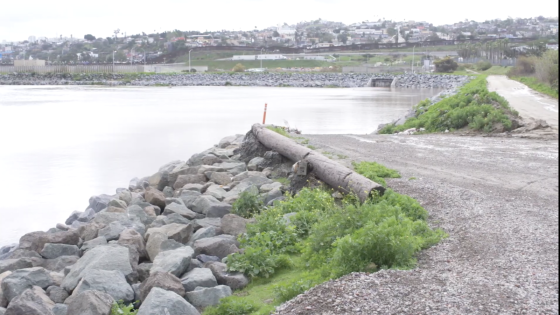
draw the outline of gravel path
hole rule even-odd
[[[449,234],[449,238],[420,254],[417,269],[405,271],[388,270],[371,274],[354,273],[318,286],[280,306],[276,314],[508,314],[558,314],[558,141],[508,138],[464,137],[442,134],[415,136],[371,135],[366,136],[334,135],[305,135],[318,150],[349,156],[340,162],[348,165],[353,160],[376,161],[400,171],[402,178],[388,181],[389,186],[399,192],[415,197],[430,213],[429,221],[432,226],[442,228]]]

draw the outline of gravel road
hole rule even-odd
[[[442,228],[449,234],[449,238],[420,254],[417,268],[405,271],[387,270],[371,274],[354,273],[318,286],[280,306],[276,314],[491,314],[558,314],[558,140],[542,140],[515,138],[465,137],[447,134],[409,136],[383,135],[305,135],[318,150],[347,156],[341,163],[349,165],[352,160],[376,161],[401,172],[402,178],[388,180],[389,186],[398,192],[415,197],[430,213],[429,222],[432,226]]]
[[[494,75],[487,78],[489,91],[494,91],[501,95],[509,102],[511,106],[519,112],[521,117],[525,118],[540,119],[544,120],[554,129],[558,132],[558,100],[534,91],[522,83],[509,79],[505,76],[500,76]]]

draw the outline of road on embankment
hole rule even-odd
[[[502,75],[492,75],[487,78],[489,91],[495,91],[507,100],[513,108],[519,112],[522,118],[543,119],[554,129],[558,132],[558,100],[534,91],[522,83],[512,80]]]
[[[330,152],[332,156],[348,156],[341,163],[350,166],[350,161],[375,161],[399,171],[403,178],[388,180],[388,185],[396,191],[417,199],[430,214],[428,221],[431,226],[442,228],[450,235],[447,239],[420,254],[417,268],[410,270],[386,270],[371,274],[355,273],[320,285],[282,305],[278,314],[462,314],[558,314],[558,140],[550,140],[504,137],[461,136],[450,134],[426,135],[304,135],[319,152]]]

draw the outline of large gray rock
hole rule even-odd
[[[19,243],[19,249],[30,250],[40,253],[46,243],[51,243],[73,245],[78,245],[80,241],[79,234],[75,231],[63,231],[52,233],[40,232],[42,231],[28,233],[21,237]]]
[[[200,315],[196,308],[187,302],[187,301],[177,294],[173,292],[164,290],[160,288],[153,288],[140,307],[137,315],[152,315],[156,314],[175,315]]]
[[[46,293],[51,300],[56,303],[64,303],[64,302],[69,296],[68,292],[61,288],[57,286],[49,286],[46,291]]]
[[[220,228],[221,224],[221,218],[205,218],[203,219],[197,219],[193,221],[195,231],[199,230],[197,229],[213,226],[213,227]]]
[[[209,207],[216,204],[220,204],[220,201],[215,198],[215,197],[208,195],[202,195],[198,197],[192,202],[192,204],[191,209],[196,212],[201,214],[205,214]]]
[[[13,299],[6,310],[4,315],[53,315],[51,310],[54,306],[55,303],[51,301],[45,293],[41,288],[35,286],[35,287],[26,289],[18,296]]]
[[[153,288],[161,288],[165,290],[174,292],[180,296],[184,297],[185,292],[182,284],[179,278],[169,273],[165,272],[152,272],[149,278],[142,282],[140,289],[140,300],[143,302]]]
[[[218,200],[221,201],[224,199],[227,192],[227,191],[220,186],[221,185],[212,184],[212,185],[208,187],[204,193],[204,195],[208,195],[212,196]]]
[[[134,249],[138,252],[139,256],[143,258],[147,257],[147,254],[144,239],[141,234],[132,228],[128,228],[121,233],[118,240],[119,245],[127,246]]]
[[[264,204],[268,204],[271,201],[283,196],[282,191],[278,188],[276,188],[266,193],[262,194],[264,200]]]
[[[148,215],[148,213],[141,206],[137,205],[131,205],[127,207],[127,212],[130,219],[134,221],[135,220],[140,222],[145,225],[149,225],[155,218],[155,214],[154,216]]]
[[[181,224],[171,223],[173,224],[166,225],[156,228],[150,228],[146,233],[145,237],[149,241],[151,234],[157,232],[161,232],[165,234],[169,239],[173,239],[180,243],[185,244],[187,243],[192,235],[193,231],[193,224],[186,224],[188,225]]]
[[[79,293],[75,298],[74,297],[68,307],[67,314],[70,315],[78,314],[81,315],[110,315],[112,306],[114,302],[113,298],[108,294],[103,292],[97,291],[90,290]]]
[[[241,289],[248,285],[249,280],[244,274],[236,272],[227,272],[227,265],[221,262],[209,262],[204,265],[211,270],[213,274],[216,278],[218,284],[226,285],[233,290]]]
[[[210,181],[215,183],[218,185],[227,185],[231,183],[232,182],[232,178],[231,174],[224,172],[213,172],[211,176],[210,177]]]
[[[19,269],[34,267],[33,266],[32,260],[26,257],[23,258],[1,260],[0,261],[0,274],[1,274],[7,271],[13,271]]]
[[[241,180],[239,185],[247,184],[251,184],[258,187],[259,188],[263,185],[268,184],[272,184],[273,182],[272,180],[265,177],[259,176],[251,176],[247,178],[242,180]]]
[[[171,214],[163,216],[163,220],[164,224],[162,225],[166,225],[174,223],[181,224],[189,224],[191,220],[187,219],[181,215],[177,213],[171,213]]]
[[[228,214],[223,216],[221,220],[221,229],[223,233],[228,235],[237,236],[241,234],[246,233],[246,226],[249,220],[234,214]]]
[[[202,288],[186,293],[186,299],[194,306],[200,308],[216,305],[218,304],[220,299],[232,295],[232,291],[230,287],[223,285],[218,285],[218,286],[206,288]]]
[[[98,231],[106,225],[102,223],[92,222],[85,225],[78,227],[77,230],[78,233],[80,238],[84,241],[89,241],[98,237]]]
[[[260,157],[255,157],[249,161],[247,165],[247,169],[250,171],[260,171],[263,169],[262,164],[263,166],[266,161],[264,158]]]
[[[152,262],[161,250],[161,245],[164,241],[168,239],[167,235],[165,233],[156,231],[152,232],[146,244],[146,250],[149,258]]]
[[[223,138],[219,141],[218,146],[220,148],[225,148],[229,146],[231,144],[237,139],[238,135],[231,135],[233,136],[228,136]]]
[[[70,225],[75,221],[79,218],[78,217],[84,212],[74,210],[76,211],[73,211],[70,216],[66,219],[65,223],[66,225]]]
[[[211,270],[207,268],[196,268],[184,274],[181,278],[181,282],[186,292],[193,291],[197,287],[213,287],[218,285],[217,281]]]
[[[52,313],[55,315],[68,315],[68,306],[64,304],[55,304],[55,305],[52,309]]]
[[[35,286],[45,289],[49,286],[55,284],[49,272],[41,267],[35,267],[31,268],[27,268],[14,271],[9,275],[3,279],[1,284],[2,294],[7,301],[9,302],[24,291]]]
[[[114,244],[108,244],[110,245],[98,246],[86,252],[70,270],[69,274],[64,278],[61,287],[70,292],[74,290],[81,278],[90,270],[96,269],[103,270],[117,270],[123,273],[126,277],[131,276],[134,272],[131,266],[129,249],[126,247]]]
[[[80,249],[81,249],[82,253],[86,252],[86,251],[91,249],[97,246],[104,245],[108,244],[107,243],[107,239],[105,237],[101,236],[100,236],[93,239],[87,241],[83,243]]]
[[[112,207],[116,207],[124,209],[128,208],[127,207],[127,203],[119,199],[111,199],[107,206],[108,208],[112,206]]]
[[[79,257],[80,256],[62,256],[52,259],[47,259],[43,261],[42,267],[48,270],[58,272],[69,266],[73,265],[78,261]]]
[[[103,228],[98,231],[98,236],[102,236],[106,238],[108,242],[109,241],[115,240],[119,239],[120,233],[125,230],[126,227],[121,223],[118,221],[113,221],[115,222],[110,222],[107,226]]]
[[[112,222],[119,222],[123,224],[130,224],[131,222],[126,212],[115,212],[101,211],[103,212],[98,213],[93,220],[93,222],[102,224],[106,226],[108,225]]]
[[[245,179],[251,177],[266,177],[266,175],[261,172],[253,171],[245,171],[233,177],[232,180],[235,182],[240,182]]]
[[[132,199],[132,195],[130,191],[128,190],[123,190],[125,191],[121,191],[118,195],[119,200],[123,201],[127,205],[129,205],[131,203]]]
[[[249,181],[245,181],[252,178],[258,178],[256,177],[249,177],[241,182],[232,189],[226,193],[224,201],[225,200],[229,199],[227,198],[238,197],[241,193],[245,192],[253,194],[258,194],[259,192],[258,186]]]
[[[151,272],[168,272],[178,277],[184,273],[187,269],[190,263],[191,258],[193,258],[194,254],[194,250],[190,247],[186,246],[184,247],[160,252],[154,259],[152,269],[151,267]]]
[[[204,174],[188,174],[184,175],[179,175],[173,186],[174,189],[179,189],[186,185],[187,184],[202,184],[206,183],[208,179],[206,177]]]
[[[164,209],[166,205],[165,202],[165,195],[160,191],[154,188],[150,187],[145,191],[144,197],[147,202],[153,205],[160,207],[160,209]]]
[[[183,201],[184,205],[188,207],[191,210],[193,206],[195,201],[197,200],[200,195],[201,197],[201,193],[200,191],[190,190],[182,190],[180,195],[179,198]],[[201,190],[203,186],[201,184]]]
[[[217,228],[214,226],[207,226],[209,227],[201,228],[195,232],[187,244],[187,245],[192,247],[195,241],[205,238],[213,237],[217,235]]]
[[[1,285],[0,286],[0,307],[6,307],[8,303],[7,299],[4,296],[2,290]],[[1,284],[3,280],[5,278],[11,274],[13,273],[10,271],[6,271],[0,274],[0,284]]]
[[[168,239],[164,241],[163,241],[160,246],[160,252],[171,250],[172,250],[185,247],[185,245],[178,242],[172,239]]]
[[[89,207],[87,207],[96,211],[94,212],[98,212],[107,207],[108,203],[113,199],[113,196],[102,194],[103,195],[94,196],[90,197],[89,202]]]
[[[219,257],[221,259],[228,256],[230,254],[239,252],[238,243],[235,239],[235,237],[227,238],[222,236],[218,236],[207,238],[200,239],[194,242],[194,249],[196,255],[203,254]]]
[[[183,192],[184,191],[191,191],[200,192],[203,185],[199,184],[187,184],[182,187]]]
[[[167,205],[163,213],[163,215],[167,215],[175,213],[180,215],[187,219],[192,220],[196,218],[198,214],[189,209],[184,205],[175,203],[170,203],[172,204]]]
[[[209,218],[220,218],[230,213],[232,208],[232,205],[223,202],[218,204],[213,204],[209,207],[207,209],[205,213],[205,215]]]
[[[46,243],[40,254],[43,257],[47,259],[53,259],[62,256],[80,256],[80,249],[75,245],[60,244]]]
[[[103,292],[108,294],[116,301],[122,300],[126,303],[134,301],[134,292],[131,286],[127,282],[122,272],[115,270],[99,270],[95,269],[93,270],[89,270],[85,272],[84,276],[74,290],[70,299],[71,300],[77,297],[80,293],[91,290]],[[67,304],[71,304],[71,301],[66,303]]]
[[[277,188],[279,188],[278,189],[282,187],[282,184],[278,182],[274,182],[269,184],[264,184],[259,188],[260,192],[263,193],[269,192],[274,189]]]

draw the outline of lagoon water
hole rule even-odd
[[[113,194],[117,187],[127,187],[130,178],[152,175],[162,165],[173,160],[186,160],[193,154],[211,147],[225,136],[246,133],[254,123],[262,122],[264,103],[268,104],[267,123],[297,128],[305,134],[364,134],[373,132],[379,124],[388,122],[401,116],[419,101],[437,94],[441,89],[333,88],[195,87],[110,87],[88,86],[0,86],[0,246],[17,242],[24,233],[39,230],[46,230],[65,220],[73,210],[85,211],[90,196],[104,193]]]

